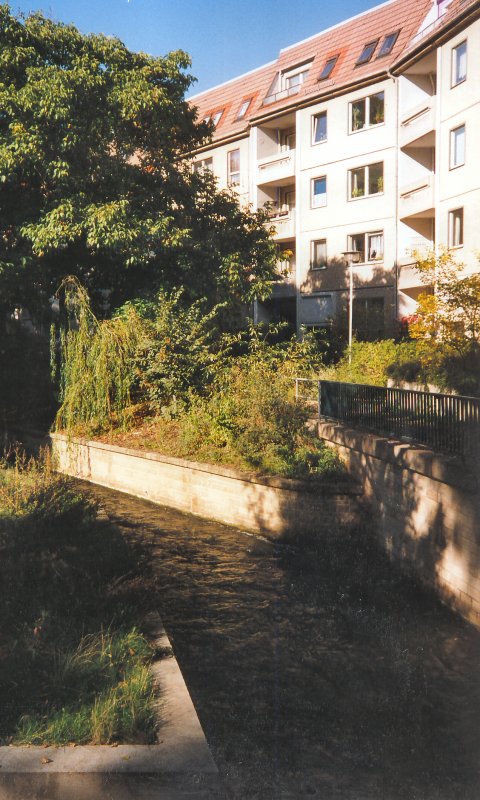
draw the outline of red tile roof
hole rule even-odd
[[[313,101],[349,85],[377,75],[384,75],[406,49],[432,6],[432,0],[391,0],[385,3],[281,51],[277,60],[245,75],[197,95],[190,100],[198,109],[198,115],[201,119],[221,109],[225,109],[213,137],[214,141],[242,134],[252,120],[272,111],[279,111],[303,102]],[[297,94],[289,97],[282,97],[271,103],[262,105],[277,74],[306,62],[311,62],[308,75]],[[356,64],[365,44],[376,39],[380,39],[371,61],[361,65]],[[377,58],[384,37],[396,31],[400,32],[391,52],[385,57]],[[338,55],[338,60],[329,79],[319,82],[318,78],[327,59]],[[239,122],[236,118],[242,102],[251,96],[253,100],[245,117]],[[452,5],[459,5],[479,0],[452,0]]]

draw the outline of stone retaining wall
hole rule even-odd
[[[298,531],[319,534],[337,529],[339,525],[358,525],[362,520],[361,489],[350,480],[322,484],[278,478],[250,475],[231,469],[166,457],[153,452],[123,448],[92,441],[72,439],[54,433],[51,438],[53,452],[59,470],[70,475],[167,506],[251,531],[275,537],[293,535]]]
[[[475,625],[480,626],[480,499],[478,474],[453,459],[435,454],[429,450],[360,431],[349,429],[339,422],[317,422],[318,435],[329,444],[336,447],[348,466],[350,474],[360,481],[365,491],[366,500],[370,503],[378,534],[393,559],[408,567],[424,582],[434,587],[443,599],[458,610]]]

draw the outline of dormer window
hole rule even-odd
[[[373,40],[365,45],[360,56],[356,62],[356,65],[361,65],[369,62],[373,55],[377,46],[379,40],[378,38],[375,40]]]
[[[384,39],[376,58],[380,58],[390,54],[397,40],[400,30],[395,32],[387,35]]]
[[[327,59],[321,72],[317,80],[322,81],[328,79],[331,75],[336,64],[338,60],[338,55],[331,58]]]
[[[312,62],[310,61],[296,67],[277,73],[271,85],[268,93],[262,104],[267,105],[282,99],[287,98],[299,92],[309,73],[310,67]]]
[[[217,127],[222,117],[224,110],[225,109],[221,109],[221,110],[215,112],[215,113],[212,117],[212,121],[215,126],[216,127]]]
[[[244,118],[247,112],[248,111],[252,101],[252,98],[248,98],[242,102],[237,115],[236,120],[240,120]]]
[[[286,91],[287,91],[288,95],[297,93],[303,83],[304,83],[309,72],[308,68],[303,67],[294,71],[286,72],[282,74],[282,82]]]

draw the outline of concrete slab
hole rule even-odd
[[[158,617],[155,613],[147,619],[145,629],[161,656],[151,667],[158,690],[157,713],[159,722],[158,731],[158,744],[148,745],[40,747],[32,746],[0,746],[0,800],[46,798],[50,799],[70,797],[76,800],[137,798],[143,800],[158,798],[182,800],[222,797],[217,768],[213,760],[203,731],[167,635]]]

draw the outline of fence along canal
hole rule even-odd
[[[300,390],[302,386],[317,384],[316,400],[319,417],[336,420],[386,436],[393,436],[423,445],[442,453],[459,456],[469,461],[478,460],[480,453],[480,398],[424,392],[413,390],[320,380],[316,381],[296,378],[296,396],[299,401],[305,393]]]

